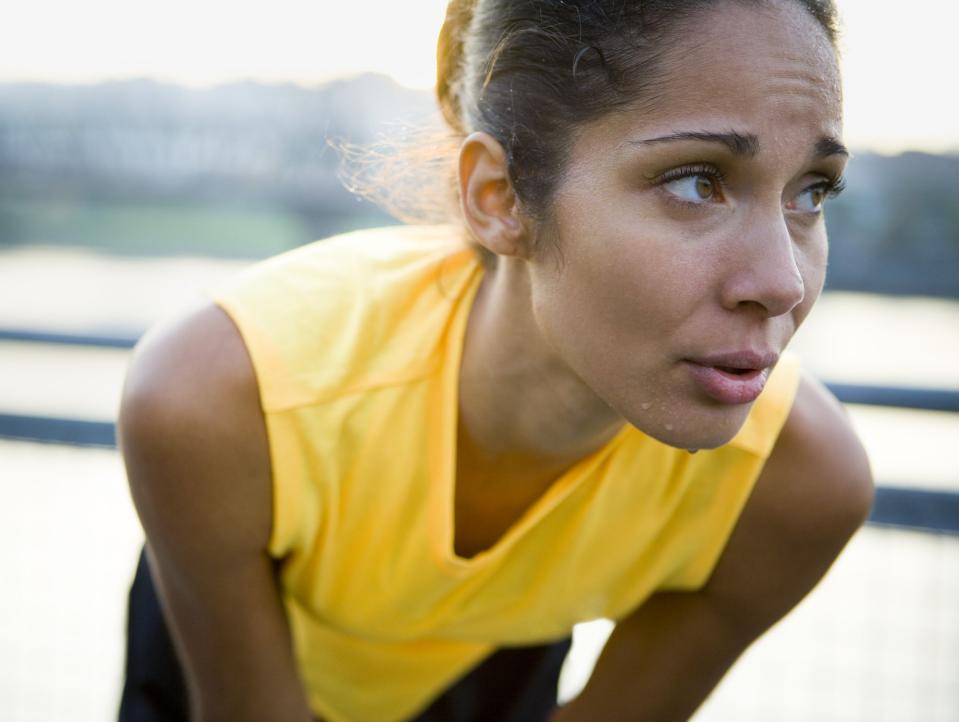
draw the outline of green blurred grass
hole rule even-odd
[[[120,255],[197,255],[223,257],[263,258],[330,234],[383,223],[382,218],[373,216],[346,216],[332,218],[321,227],[286,209],[273,207],[194,206],[163,202],[115,203],[80,201],[68,199],[0,199],[0,246],[33,245],[81,247]]]

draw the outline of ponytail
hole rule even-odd
[[[440,110],[447,123],[458,134],[465,133],[461,105],[461,91],[463,78],[464,54],[464,42],[472,21],[475,7],[478,0],[451,0],[448,6],[445,20],[439,35],[437,51],[437,73],[436,92]]]

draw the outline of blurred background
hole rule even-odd
[[[148,327],[251,262],[342,230],[395,222],[381,210],[348,194],[337,178],[339,159],[328,140],[366,144],[409,125],[436,121],[432,95],[435,41],[446,4],[441,0],[246,4],[93,0],[80,4],[35,0],[0,8],[0,570],[0,720],[113,719],[122,676],[125,597],[143,535],[129,500],[112,430],[130,344]],[[951,454],[959,445],[959,100],[955,87],[954,36],[959,10],[938,0],[913,0],[906,11],[890,0],[837,0],[845,22],[846,142],[854,151],[847,192],[828,208],[831,254],[827,292],[793,346],[846,402],[870,453],[881,488],[872,522],[858,534],[817,591],[746,654],[695,720],[959,721],[959,469]],[[581,627],[562,684],[567,697],[581,685],[610,626],[602,621]]]

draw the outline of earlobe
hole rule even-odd
[[[498,141],[487,133],[477,132],[465,138],[460,151],[458,172],[461,212],[476,241],[496,255],[505,256],[526,257],[527,244],[524,224],[516,202],[515,194],[509,175],[506,153]]]

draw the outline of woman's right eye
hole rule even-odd
[[[715,174],[704,172],[700,170],[687,170],[676,173],[675,177],[670,178],[668,174],[664,178],[661,186],[678,199],[686,203],[699,204],[714,202],[721,202],[723,199],[720,180]]]

